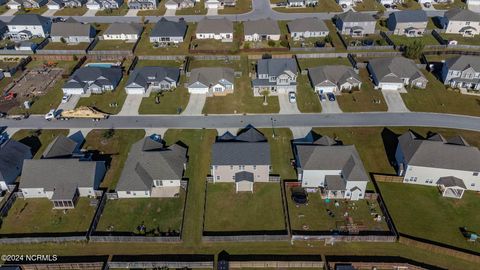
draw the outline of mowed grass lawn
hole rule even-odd
[[[86,42],[82,42],[77,44],[73,44],[71,45],[66,43],[60,42],[50,42],[42,49],[49,50],[85,50],[89,47],[90,43]]]
[[[235,193],[235,183],[207,183],[207,189],[206,210],[204,224],[204,231],[243,231],[266,230],[281,230],[285,229],[285,222],[282,201],[280,183],[254,183],[254,192],[245,192]]]
[[[259,131],[264,134],[270,146],[270,153],[272,165],[272,173],[280,175],[282,179],[296,179],[297,176],[294,168],[290,162],[293,158],[293,154],[291,144],[293,137],[291,130],[287,128],[274,128],[273,130],[268,128],[259,129]]]
[[[87,7],[85,6],[81,6],[83,7],[73,8],[63,8],[55,12],[54,16],[83,16],[87,11]]]
[[[319,192],[313,193],[308,193],[308,204],[304,205],[297,205],[291,198],[291,188],[287,192],[287,199],[292,230],[311,231],[319,231],[344,230],[346,225],[350,223],[348,217],[352,220],[351,224],[357,224],[362,231],[388,231],[388,227],[384,219],[377,221],[373,219],[377,215],[383,216],[380,208],[378,204],[375,200],[362,200],[355,202],[344,200],[336,200],[339,205],[335,206],[335,199],[328,202],[323,201]],[[333,213],[332,217],[328,214],[327,209]],[[346,212],[349,216],[344,216]]]
[[[41,158],[42,155],[46,148],[57,136],[62,135],[67,136],[70,130],[66,129],[61,130],[61,129],[56,130],[54,129],[32,130],[23,129],[16,132],[11,136],[12,139],[19,141],[31,148],[32,154],[37,159]]]
[[[159,93],[151,93],[149,97],[143,98],[141,104],[139,108],[139,114],[177,114],[183,111],[187,107],[189,100],[190,95],[187,89],[183,86],[184,76],[182,76],[179,85],[176,89],[169,91],[163,91]],[[156,99],[158,95],[160,103],[156,104]]]
[[[135,44],[135,42],[128,42],[120,40],[99,40],[95,45],[93,49],[94,50],[104,50],[108,51],[117,50],[122,50],[120,51],[126,50],[130,51],[134,48]]]
[[[17,199],[13,206],[8,212],[8,216],[3,219],[0,230],[0,234],[33,233],[50,233],[73,232],[86,232],[88,229],[92,220],[96,209],[95,206],[90,206],[90,199],[80,197],[74,209],[66,210],[66,213],[62,210],[56,210],[52,209],[53,203],[49,200],[45,198],[40,199]]]
[[[408,109],[412,111],[447,113],[480,116],[480,97],[472,95],[465,95],[455,91],[446,89],[442,82],[437,79],[434,75],[428,72],[424,71],[424,74],[429,81],[426,89],[407,89],[407,93],[401,94],[404,102]]]
[[[92,94],[88,97],[81,97],[78,102],[76,107],[87,106],[93,107],[102,112],[110,114],[116,114],[120,112],[127,96],[126,92],[124,88],[126,83],[128,79],[128,76],[124,75],[118,86],[112,91],[107,91],[102,94]]]
[[[478,215],[478,207],[480,200],[480,196],[473,192],[465,192],[462,199],[443,198],[437,189],[438,188],[412,184],[377,182],[388,209],[399,232],[413,236],[430,240],[462,248],[480,252],[480,246],[476,243],[468,242],[461,233],[460,228],[467,227],[468,230],[478,233],[480,232],[480,215]]]
[[[106,161],[108,170],[101,184],[101,187],[105,187],[113,191],[118,181],[125,162],[128,156],[128,153],[132,144],[145,137],[145,130],[134,130],[120,129],[114,131],[113,136],[110,137],[106,134],[109,130],[93,130],[89,132],[85,139],[85,142],[83,148],[89,151],[98,151],[98,155],[94,155],[94,159],[102,160]]]
[[[302,8],[302,7],[297,8],[277,7],[272,8],[276,11],[284,13],[308,13],[329,12],[341,12],[342,8],[334,1],[336,0],[325,0],[321,2],[315,7],[306,7]],[[270,0],[271,4],[275,4],[279,2],[285,2],[287,1],[279,0]]]
[[[238,1],[235,6],[236,7],[224,7],[223,9],[219,9],[218,12],[218,14],[239,14],[246,13],[252,10],[252,0],[244,0],[242,1]]]
[[[152,45],[154,44],[150,42],[150,34],[155,24],[147,24],[142,34],[140,41],[135,49],[135,53],[138,55],[183,55],[188,54],[189,44],[192,35],[195,31],[196,25],[192,23],[187,23],[187,31],[184,38],[184,42],[177,44],[173,44],[167,47],[159,47],[157,48]]]
[[[416,41],[418,41],[425,45],[440,45],[440,44],[436,38],[431,34],[426,33],[421,37],[411,37],[395,35],[389,35],[389,38],[393,41],[395,45],[400,46],[408,46],[412,44]]]
[[[182,188],[179,198],[138,198],[111,200],[107,201],[96,230],[100,232],[118,232],[139,234],[138,226],[144,225],[146,228],[146,236],[151,236],[173,231],[180,232],[182,223],[185,197],[185,192]]]
[[[303,113],[317,113],[322,111],[322,108],[320,102],[319,96],[315,92],[312,87],[309,79],[307,75],[299,75],[297,78],[297,106],[299,110]]]

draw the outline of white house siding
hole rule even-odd
[[[383,90],[399,90],[403,88],[404,87],[403,83],[379,83],[378,88],[382,89]]]
[[[80,95],[85,94],[85,92],[83,88],[62,88],[62,90],[64,94],[73,95]]]
[[[262,35],[257,33],[255,34],[249,35],[245,35],[244,37],[245,41],[260,41],[262,39]],[[276,41],[280,40],[280,35],[267,35],[267,40],[272,40]]]
[[[7,185],[5,181],[0,181],[0,191],[7,190]]]
[[[160,42],[165,42],[178,43],[182,43],[183,41],[183,37],[179,36],[180,37],[167,37],[169,39],[166,41],[161,39],[166,37],[150,37],[150,41],[151,43]]]
[[[329,32],[325,31],[326,32],[315,31],[317,32],[304,31],[306,32],[293,32],[292,31],[291,36],[294,40],[298,40],[304,38],[305,38],[324,37],[328,35]]]
[[[454,170],[447,169],[437,168],[424,167],[420,166],[407,165],[405,172],[404,178],[404,182],[407,183],[435,186],[438,179],[442,177],[453,176],[463,180],[468,190],[480,191],[480,175],[474,176],[474,174],[479,172],[466,171]]]
[[[236,192],[253,192],[254,183],[246,181],[236,182]]]
[[[188,90],[189,93],[194,94],[207,94],[209,89],[207,88],[209,87],[189,87]]]
[[[138,40],[138,35],[136,34],[126,34],[128,35],[122,34],[117,34],[113,35],[103,35],[103,39],[106,40],[115,40],[134,41]]]
[[[128,198],[149,198],[150,196],[150,192],[148,191],[117,191],[117,194],[119,199]]]
[[[356,200],[365,198],[364,197],[367,186],[368,181],[347,181],[346,184],[346,188],[345,199]],[[355,188],[357,186],[358,190]]]
[[[341,171],[342,170],[304,170],[302,175],[300,173],[298,178],[302,183],[302,187],[309,188],[315,188],[322,187],[324,186],[325,176],[330,175],[340,175]]]
[[[78,190],[79,191],[79,195],[80,197],[84,197],[95,196],[95,190],[93,188],[89,187],[79,187]]]
[[[27,31],[31,32],[33,36],[46,37],[45,30],[42,26],[38,25],[23,26],[17,25],[8,25],[8,31],[13,33],[17,33],[23,31]]]
[[[22,188],[21,191],[23,195],[24,198],[49,198],[49,199],[53,196],[53,192],[45,192],[43,188]],[[48,193],[50,194],[47,194]]]
[[[47,4],[48,9],[53,10],[58,10],[60,9],[60,5],[56,3],[49,3],[51,4]]]
[[[221,40],[224,42],[232,42],[233,40],[233,33],[217,33],[219,34],[213,33],[196,33],[196,38],[199,39],[210,39]]]
[[[254,182],[268,182],[269,178],[270,166],[268,165],[257,165],[255,169],[253,165],[246,165],[241,168],[237,165],[231,165],[233,166],[227,165],[217,166],[213,165],[211,171],[211,175],[213,176],[214,182],[235,182],[234,175],[239,172],[244,171],[250,172],[254,174]]]
[[[337,86],[329,85],[319,85],[315,86],[315,91],[318,93],[333,93],[337,91]]]
[[[132,94],[135,95],[142,95],[146,93],[146,89],[142,87],[125,87],[125,90],[127,94],[132,95]]]

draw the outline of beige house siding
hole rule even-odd
[[[480,28],[480,22],[468,22],[469,24],[468,26],[466,21],[449,21],[448,25],[446,29],[445,33],[450,34],[459,34],[461,29],[464,27],[469,26],[474,27],[478,31]]]
[[[250,172],[254,174],[254,182],[269,182],[270,165],[256,165],[255,169],[253,165],[246,165],[240,168],[240,166],[236,165],[231,165],[233,166],[227,165],[213,165],[211,170],[211,174],[213,177],[214,182],[235,182],[234,177],[235,174],[241,171],[245,171]]]
[[[405,35],[405,29],[412,27],[415,28],[425,30],[427,26],[427,22],[413,22],[409,23],[397,23],[396,28],[394,32],[395,35]]]

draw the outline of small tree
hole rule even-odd
[[[275,46],[275,42],[273,40],[269,40],[267,44],[268,44],[269,47],[274,47]]]
[[[412,59],[416,59],[420,57],[422,52],[423,52],[425,45],[419,40],[415,40],[414,42],[405,47],[405,49],[404,53],[406,57]]]
[[[324,38],[325,43],[331,43],[332,41],[332,39],[329,33],[325,38],[325,40]]]
[[[280,41],[280,45],[283,47],[288,47],[288,41],[283,39],[283,40]]]
[[[111,128],[112,129],[109,129],[103,132],[102,136],[104,137],[102,138],[108,139],[112,138],[115,134],[115,130]]]

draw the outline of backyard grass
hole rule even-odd
[[[160,93],[151,93],[149,97],[143,98],[139,110],[139,114],[177,114],[182,111],[186,108],[189,101],[189,95],[188,90],[184,86],[185,76],[182,75],[177,88],[171,91],[164,91]],[[156,96],[159,96],[160,103],[156,105]]]
[[[302,70],[319,66],[328,65],[341,65],[352,66],[347,58],[343,58],[339,57],[337,58],[297,58],[298,63],[300,67]]]
[[[462,35],[458,34],[449,34],[441,33],[440,36],[448,42],[449,41],[454,40],[458,42],[458,44],[465,45],[473,45],[480,46],[480,39],[477,37],[463,37]]]
[[[254,193],[248,192],[235,193],[235,183],[207,183],[205,219],[204,221],[205,231],[244,231],[267,230],[285,230],[285,221],[282,201],[280,183],[254,183]]]
[[[407,89],[407,93],[401,94],[404,102],[408,109],[412,111],[448,113],[480,116],[480,97],[478,96],[462,94],[452,90],[447,90],[443,83],[437,79],[434,75],[428,72],[424,71],[424,74],[429,81],[426,89]]]
[[[310,82],[307,75],[299,75],[297,78],[297,91],[296,95],[297,101],[297,106],[301,113],[314,113],[321,112],[322,110],[319,98],[311,86]]]
[[[184,42],[166,47],[161,47],[155,48],[150,41],[149,37],[152,30],[155,24],[148,24],[145,28],[134,52],[139,55],[184,55],[188,53],[190,39],[196,27],[194,23],[188,23],[187,31],[184,38]]]
[[[337,96],[338,104],[342,111],[347,112],[357,112],[380,111],[387,111],[388,108],[382,94],[380,90],[375,90],[373,84],[369,78],[368,71],[362,67],[359,72],[362,85],[360,91],[344,92],[341,95]]]
[[[398,4],[397,6],[398,10],[418,10],[423,8],[421,6],[417,1],[413,0],[405,0],[402,4]]]
[[[64,211],[62,210],[52,210],[53,204],[50,200],[43,198],[40,199],[17,199],[8,213],[8,216],[3,219],[0,230],[1,234],[36,233],[50,233],[73,232],[85,232],[88,230],[96,209],[94,206],[90,206],[90,199],[80,197],[74,209]]]
[[[195,2],[195,3],[194,7],[190,8],[177,9],[175,14],[176,16],[187,15],[205,15],[207,14],[207,10],[205,6],[205,0],[200,0],[200,2]]]
[[[138,227],[142,225],[146,227],[145,231],[147,236],[153,236],[174,231],[179,233],[181,230],[185,197],[185,192],[182,188],[180,197],[174,198],[136,198],[128,199],[108,200],[103,211],[98,225],[96,230],[99,232],[117,232],[139,234]]]
[[[270,146],[272,167],[272,174],[276,174],[280,175],[281,179],[297,179],[296,172],[294,168],[291,164],[291,160],[293,159],[293,154],[291,144],[293,137],[291,130],[287,128],[278,128],[270,129],[264,128],[259,130],[261,131],[267,139]]]
[[[93,130],[89,132],[85,139],[85,142],[83,148],[89,151],[94,151],[94,159],[106,161],[106,164],[108,169],[104,178],[101,184],[101,187],[105,187],[113,191],[119,179],[125,162],[128,156],[128,152],[130,151],[131,145],[145,137],[145,130],[132,130],[122,129],[114,131],[113,135],[109,134],[108,130]]]
[[[48,50],[86,50],[90,44],[91,43],[86,42],[82,42],[77,44],[71,44],[60,42],[54,42],[50,41],[43,49]]]
[[[235,6],[236,7],[224,7],[223,9],[219,9],[218,12],[219,15],[226,14],[239,14],[246,13],[252,10],[252,0],[245,0],[241,1],[238,1]]]
[[[381,35],[377,34],[366,34],[365,36],[361,37],[354,37],[346,35],[342,36],[348,46],[364,46],[363,42],[366,41],[370,41],[374,43],[370,46],[373,50],[376,46],[385,46],[389,44],[386,41]]]
[[[135,46],[135,42],[128,42],[120,40],[99,40],[95,45],[93,49],[94,50],[105,50],[109,51],[110,50],[133,50],[134,46]]]
[[[419,41],[425,45],[440,45],[436,38],[432,35],[428,33],[425,33],[424,36],[420,37],[411,37],[395,35],[389,35],[389,38],[393,41],[395,45],[400,46],[408,46],[412,44],[416,41]]]
[[[16,132],[10,137],[13,139],[21,142],[30,147],[35,159],[40,159],[47,146],[58,136],[61,135],[67,136],[69,132],[69,129],[57,130],[53,129],[35,130],[28,130],[24,129]]]
[[[127,13],[129,9],[128,10],[128,6],[126,2],[125,2],[117,9],[108,9],[100,10],[94,15],[97,16],[125,16]]]
[[[105,113],[112,114],[116,114],[120,112],[123,105],[127,96],[124,87],[128,79],[127,76],[124,76],[118,86],[112,91],[108,91],[102,94],[92,94],[88,97],[81,97],[78,102],[76,106],[77,108],[83,106],[88,106],[93,107]]]
[[[361,231],[388,231],[388,227],[384,219],[377,221],[374,220],[375,215],[379,215],[383,216],[382,212],[376,200],[360,200],[356,202],[345,200],[332,200],[329,202],[323,201],[319,192],[312,193],[308,193],[308,204],[304,205],[297,205],[291,198],[292,189],[287,189],[287,199],[289,212],[290,222],[292,230],[307,231],[344,231],[347,224],[356,224]],[[333,213],[331,216],[328,214],[327,209]],[[338,201],[338,206],[334,204]],[[348,213],[347,217],[344,213]],[[348,221],[351,217],[351,222]]]
[[[165,14],[166,10],[165,3],[167,1],[161,1],[157,9],[149,10],[139,10],[137,14],[137,16],[162,16]]]
[[[83,16],[87,11],[88,10],[86,6],[81,6],[83,7],[71,8],[63,8],[55,12],[54,16]]]
[[[8,11],[6,10],[10,10],[9,9],[6,4],[2,5],[0,7],[0,15],[6,12]]]
[[[45,13],[48,9],[46,5],[39,8],[29,9],[22,8],[17,11],[14,15],[29,14],[38,14],[40,15],[44,13]]]
[[[331,12],[341,12],[342,8],[334,1],[336,0],[324,0],[314,7],[273,7],[273,10],[284,13],[310,13]],[[285,1],[275,0],[271,0],[271,3],[274,4],[280,2],[287,2]]]
[[[468,230],[478,233],[480,232],[480,215],[478,215],[478,204],[480,200],[479,195],[471,191],[466,191],[461,199],[455,199],[442,197],[436,187],[432,187],[412,184],[379,182],[378,184],[385,202],[396,226],[399,232],[413,236],[479,252],[480,248],[477,244],[467,241],[465,237],[461,234],[460,228],[467,227]]]
[[[363,1],[356,3],[354,7],[354,10],[358,12],[361,11],[384,11],[385,9],[385,7],[377,1],[375,0],[363,0]]]
[[[454,8],[459,8],[463,9],[467,8],[466,1],[464,0],[455,0],[450,3],[447,3],[433,4],[434,9],[447,10]]]
[[[329,31],[333,46],[334,46],[336,51],[339,52],[345,52],[346,50],[346,49],[337,32],[336,26],[334,25],[332,21],[325,21],[326,25],[329,30]]]
[[[279,113],[279,104],[278,97],[274,96],[267,97],[268,105],[263,105],[264,97],[254,97],[251,85],[251,79],[248,74],[251,67],[253,69],[253,62],[249,62],[246,57],[242,57],[240,61],[193,61],[190,66],[190,70],[196,67],[229,67],[234,68],[235,71],[242,71],[242,76],[239,78],[235,78],[235,86],[233,94],[229,94],[225,96],[208,97],[202,112],[206,114],[246,113]]]

